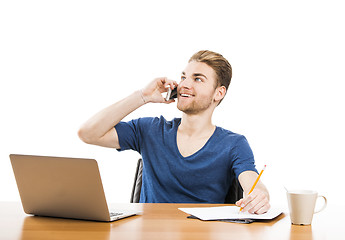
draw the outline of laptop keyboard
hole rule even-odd
[[[123,215],[123,213],[115,212],[110,212],[110,217],[113,217]]]

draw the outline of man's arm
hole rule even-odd
[[[269,200],[269,195],[268,191],[264,185],[259,179],[259,181],[253,191],[248,195],[249,192],[252,187],[258,176],[257,172],[251,171],[244,171],[246,172],[242,172],[239,176],[239,181],[244,191],[244,193],[245,197],[236,202],[236,205],[240,207],[244,207],[242,211],[247,211],[250,213],[262,214],[268,211],[270,207]]]
[[[177,86],[177,82],[163,78],[156,78],[148,85],[144,89],[136,91],[127,97],[112,105],[104,109],[92,117],[82,125],[78,132],[78,134],[81,140],[87,143],[106,147],[110,147],[119,149],[120,148],[118,136],[114,126],[118,124],[122,119],[135,110],[145,104],[150,102],[163,103],[171,103],[175,100],[165,101],[161,94],[166,91],[168,85],[173,89]]]

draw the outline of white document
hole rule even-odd
[[[247,212],[239,212],[240,207],[234,206],[223,206],[221,207],[211,207],[189,208],[180,208],[178,209],[182,211],[192,215],[202,220],[211,220],[234,219],[256,219],[267,220],[272,219],[278,216],[283,212],[279,210],[272,208],[266,213],[262,214],[251,214]]]

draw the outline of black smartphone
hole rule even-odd
[[[175,87],[171,92],[170,98],[168,99],[172,99],[177,98],[177,87]]]
[[[177,98],[177,88],[175,88],[172,90],[169,88],[167,92],[167,94],[165,98],[166,101],[168,101],[172,99]]]

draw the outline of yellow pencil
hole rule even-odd
[[[248,195],[253,191],[259,180],[262,174],[266,167],[266,164],[263,169],[261,171],[257,178],[248,194]],[[240,210],[241,212],[243,209],[243,207],[241,207]]]

